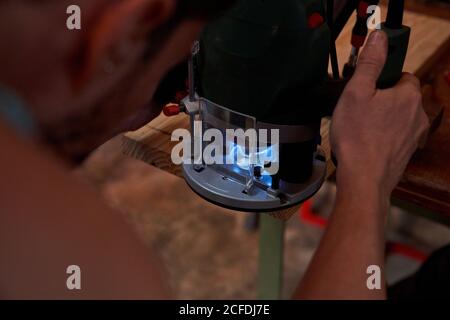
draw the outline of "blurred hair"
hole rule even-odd
[[[192,19],[210,21],[219,16],[233,5],[238,0],[176,0],[177,3],[175,11],[168,20],[149,34],[149,46],[144,56],[144,60],[148,60],[152,58],[155,53],[169,36],[174,29],[183,21]],[[97,1],[99,6],[105,6],[114,1],[128,1],[126,0],[49,0],[0,0],[0,4],[2,3],[21,1],[35,5],[52,5],[57,4],[60,6],[65,4],[63,3],[81,5],[85,1],[91,5],[96,5],[93,3]]]
[[[232,4],[236,2],[236,0],[177,0],[177,5],[180,11],[188,18],[210,19],[215,17],[221,13],[225,10],[231,7]],[[23,1],[32,4],[50,4],[58,2],[58,4],[61,4],[62,0],[21,0]],[[0,2],[16,2],[20,0],[0,0]],[[73,1],[66,0],[67,3],[76,4],[77,0],[71,0]],[[111,2],[111,0],[100,0],[102,2]],[[99,0],[89,0],[89,2],[99,1]],[[125,1],[127,0],[120,0]]]
[[[232,6],[237,0],[178,0],[178,5],[181,11],[184,11],[184,14],[189,18],[212,19],[216,17]]]
[[[149,35],[150,44],[144,56],[144,60],[148,60],[152,58],[156,52],[172,32],[179,24],[182,21],[191,19],[195,19],[209,21],[219,16],[232,6],[237,0],[177,0],[177,6],[174,13],[170,19],[157,29],[152,31]]]
[[[218,17],[233,5],[238,0],[178,0],[177,8],[175,13],[169,21],[149,34],[149,45],[144,55],[144,62],[152,59],[169,35],[182,20],[191,19],[198,19],[208,21]],[[175,96],[177,91],[182,91],[186,87],[185,82],[188,73],[187,62],[185,61],[176,66],[171,70],[166,75],[161,81],[153,96],[153,100],[159,107],[171,101]]]

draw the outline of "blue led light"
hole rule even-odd
[[[258,166],[264,168],[267,163],[273,162],[278,162],[278,157],[275,156],[275,152],[273,152],[273,146],[269,146],[264,148],[259,148],[258,152],[255,152],[251,154],[247,151],[240,145],[234,143],[232,147],[229,148],[229,152],[226,158],[227,163],[229,164],[233,163],[243,170],[249,170],[253,166]]]

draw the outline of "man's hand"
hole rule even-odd
[[[418,146],[420,137],[428,130],[428,120],[422,108],[420,84],[414,76],[406,74],[395,87],[387,90],[377,90],[376,84],[385,63],[387,52],[387,36],[382,32],[374,32],[370,37],[360,58],[356,72],[343,93],[332,120],[331,143],[338,161],[336,202],[324,237],[294,298],[307,299],[386,299],[386,287],[384,275],[385,218],[389,210],[389,200],[391,192],[398,182],[410,158]],[[379,287],[373,288],[368,285],[368,270],[372,265],[381,268]]]
[[[332,147],[338,162],[338,184],[361,184],[375,183],[374,187],[378,189],[383,197],[388,197],[399,181],[411,157],[417,148],[420,140],[429,127],[429,121],[422,107],[421,90],[419,80],[410,74],[405,74],[395,87],[385,90],[377,90],[376,84],[384,65],[387,55],[388,40],[384,32],[373,32],[370,37],[362,53],[354,76],[347,86],[339,102],[332,119],[331,138]]]

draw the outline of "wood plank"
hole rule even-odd
[[[137,131],[125,134],[123,138],[123,150],[125,154],[134,157],[177,176],[182,177],[181,168],[172,164],[170,155],[172,147],[176,144],[170,141],[173,130],[180,128],[189,128],[189,118],[185,115],[168,118],[162,115],[153,121]],[[413,27],[410,49],[407,59],[405,69],[420,76],[424,75],[431,62],[435,61],[439,55],[447,46],[450,35],[450,21],[425,16],[420,14],[407,12],[405,16],[405,23]],[[338,53],[341,66],[345,63],[349,52],[350,31],[353,24],[351,21],[346,27],[337,42]],[[335,169],[330,159],[329,134],[329,121],[324,119],[321,131],[323,139],[323,147],[327,156],[328,176],[332,175]],[[280,212],[273,213],[273,215],[284,220],[288,219],[299,208],[293,208]]]
[[[406,11],[404,18],[404,24],[412,28],[411,39],[404,69],[407,72],[415,74],[419,77],[423,77],[429,68],[436,63],[437,58],[447,46],[450,35],[450,20],[443,19],[435,17],[431,17],[423,14]],[[336,42],[339,65],[341,69],[348,59],[350,53],[351,33],[356,18],[354,14],[345,27]],[[382,15],[384,21],[387,13],[386,6],[380,6]],[[331,74],[331,66],[329,71]]]
[[[174,165],[171,159],[171,151],[177,142],[171,142],[171,136],[173,131],[182,128],[189,129],[189,119],[187,115],[183,114],[173,117],[168,118],[162,114],[150,123],[134,132],[130,132],[124,135],[122,144],[123,152],[127,155],[133,157],[172,174],[183,177],[181,167]]]
[[[450,84],[445,79],[445,73],[450,71],[450,48],[442,60],[430,73],[430,79],[433,83],[433,88],[431,93],[437,97],[439,104],[444,106],[443,118],[440,126],[429,139],[424,149],[417,153],[409,165],[402,180],[394,194],[397,198],[411,202],[418,206],[444,215],[450,218]]]
[[[425,14],[429,16],[433,16],[444,19],[450,20],[450,2],[444,2],[447,0],[408,0],[405,4],[407,9],[411,11]]]

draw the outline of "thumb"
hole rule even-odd
[[[387,58],[388,48],[388,38],[384,31],[376,31],[371,33],[358,61],[353,80],[358,83],[362,83],[374,90],[376,89],[376,85],[384,67]]]

